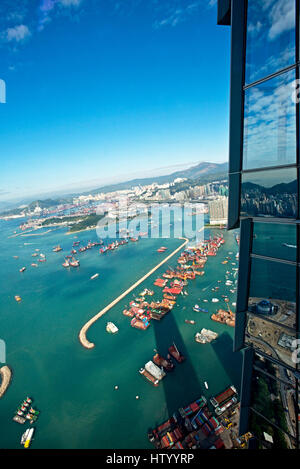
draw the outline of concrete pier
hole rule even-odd
[[[0,368],[1,383],[0,388],[0,398],[4,395],[10,383],[11,379],[12,373],[9,367],[8,366],[4,366]]]
[[[89,349],[94,348],[95,344],[87,340],[86,334],[91,325],[97,321],[101,317],[132,291],[145,280],[150,276],[165,263],[184,247],[189,241],[187,238],[179,238],[184,240],[184,242],[163,260],[152,269],[145,275],[119,296],[113,301],[94,316],[82,327],[79,333],[79,338],[80,342],[85,348]]]

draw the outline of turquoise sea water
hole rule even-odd
[[[0,448],[21,448],[20,438],[27,425],[20,425],[12,421],[15,409],[27,395],[33,397],[35,407],[41,411],[31,448],[152,448],[146,437],[148,427],[153,427],[163,421],[179,407],[194,400],[204,393],[208,398],[233,383],[239,390],[241,367],[241,353],[232,353],[234,329],[212,321],[209,316],[217,309],[225,306],[225,302],[212,303],[210,299],[228,292],[231,304],[236,299],[225,284],[225,272],[232,269],[238,247],[233,234],[223,231],[226,242],[215,256],[207,261],[204,277],[198,277],[187,286],[188,296],[180,296],[174,309],[161,322],[152,320],[150,328],[144,332],[129,327],[130,319],[122,315],[123,307],[146,287],[156,290],[156,299],[162,298],[161,290],[153,286],[153,281],[166,270],[167,264],[156,272],[132,293],[92,326],[87,335],[95,344],[95,349],[85,350],[78,341],[78,332],[85,322],[159,262],[166,255],[155,252],[162,244],[168,247],[168,253],[181,244],[181,240],[142,239],[137,243],[130,243],[102,256],[96,247],[79,255],[80,269],[64,269],[61,265],[64,253],[70,250],[75,235],[65,236],[65,229],[58,229],[44,235],[11,237],[19,223],[15,221],[0,221],[0,338],[6,341],[7,363],[13,370],[13,379],[8,391],[0,401]],[[164,356],[173,340],[188,359],[171,373],[155,388],[137,372],[152,356],[155,348]],[[211,344],[202,345],[194,342],[194,336],[203,326],[219,333],[219,339]],[[35,268],[29,265],[37,259],[31,256],[36,248],[45,254],[48,260]],[[109,319],[119,327],[118,335],[108,335],[104,328]],[[95,231],[76,234],[79,240],[97,240]],[[193,312],[192,306],[196,303],[209,310],[209,314]],[[64,252],[52,253],[52,247],[60,243]],[[233,252],[231,261],[226,265],[221,264],[229,252]],[[196,325],[185,324],[184,319],[195,319]],[[13,297],[18,294],[23,298],[19,305]],[[168,265],[175,266],[177,259],[175,255]],[[98,272],[100,277],[92,281],[89,277]],[[210,290],[216,285],[220,286],[218,293]],[[23,265],[28,267],[22,275],[19,270]],[[203,382],[208,381],[209,389],[205,389]],[[205,229],[205,238],[209,237],[210,231]],[[201,302],[205,297],[209,303]]]

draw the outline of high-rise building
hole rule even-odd
[[[228,197],[222,196],[224,197],[219,197],[214,200],[210,201],[209,202],[210,225],[227,225],[228,202]]]
[[[299,23],[299,0],[218,0],[218,24],[231,26],[231,73],[230,128],[229,195],[228,229],[240,228],[240,257],[234,349],[244,354],[241,388],[240,433],[252,432],[259,447],[276,448],[282,447],[299,448],[299,348],[300,274],[299,160]]]

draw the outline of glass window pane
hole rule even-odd
[[[245,173],[242,175],[241,196],[241,216],[273,217],[296,218],[297,214],[298,195],[297,192],[297,173],[296,168],[287,168],[283,169],[278,169],[274,170]]]
[[[265,260],[256,258],[251,258],[251,265],[250,283],[249,294],[249,302],[251,298],[255,301],[255,299],[268,299],[278,302],[278,308],[270,313],[267,307],[260,310],[261,314],[266,314],[285,325],[290,327],[294,327],[295,317],[291,312],[294,308],[296,296],[296,266],[279,262]],[[285,316],[291,316],[289,321]]]
[[[295,345],[296,333],[284,328],[277,324],[267,320],[262,316],[255,314],[248,313],[247,318],[247,322],[245,334],[245,343],[248,345],[252,345],[258,350],[292,367],[296,367],[294,349],[295,351]]]
[[[255,254],[287,260],[296,261],[296,256],[297,252],[296,245],[297,244],[296,237],[296,226],[287,224],[259,223],[254,223],[253,230],[253,237],[252,252]]]
[[[270,0],[266,1],[258,0],[248,0],[247,23],[247,35],[246,66],[245,79],[247,84],[251,83],[276,72],[294,63],[295,63],[295,0]]]
[[[267,425],[275,425],[285,432],[281,434],[280,430],[272,427],[270,434],[266,429],[262,430],[283,444],[285,443],[287,448],[292,447],[295,443],[297,418],[296,397],[296,391],[292,384],[284,383],[254,369],[252,377],[251,400],[251,407],[270,422],[262,422],[263,428]],[[279,367],[278,372],[280,375],[284,373],[283,367]],[[274,366],[269,362],[267,368]],[[286,433],[290,435],[295,438],[290,438]],[[274,373],[277,371],[274,369]]]
[[[244,129],[243,169],[249,169],[283,165],[296,163],[296,115],[295,90],[294,86],[295,80],[295,69],[277,77],[245,90]]]

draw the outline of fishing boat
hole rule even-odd
[[[185,359],[185,358],[179,351],[175,343],[173,341],[173,345],[169,347],[169,349],[168,350],[170,355],[175,358],[175,359],[178,363],[182,363]]]
[[[58,252],[62,250],[62,249],[60,245],[55,246],[52,250],[54,252]]]
[[[97,273],[93,275],[89,278],[92,280],[98,277],[99,275],[99,273]]]
[[[72,256],[72,260],[70,262],[69,260],[69,265],[72,267],[78,267],[80,264],[79,260],[78,260],[73,257]]]
[[[70,261],[69,263],[68,259],[65,259],[64,263],[61,265],[66,268],[69,267],[70,267]]]
[[[173,370],[175,366],[173,362],[170,360],[166,359],[158,354],[157,352],[153,357],[153,361],[157,366],[162,367],[167,371],[171,371]]]

